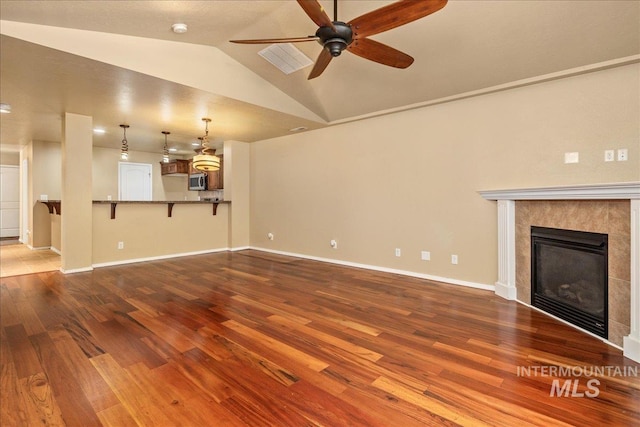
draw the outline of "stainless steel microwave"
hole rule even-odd
[[[196,174],[189,174],[189,190],[196,191],[202,190],[206,190],[207,186],[207,174],[203,173]]]

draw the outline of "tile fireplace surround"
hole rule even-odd
[[[498,280],[495,285],[495,293],[504,298],[530,305],[531,276],[530,257],[530,229],[532,225],[555,228],[602,233],[609,235],[609,343],[623,348],[624,356],[640,363],[640,182],[501,190],[479,192],[484,199],[498,201]]]

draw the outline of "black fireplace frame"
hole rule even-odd
[[[531,302],[533,306],[603,338],[608,339],[608,235],[604,234],[534,226],[531,226]],[[604,309],[602,318],[569,305],[559,302],[554,299],[538,293],[536,287],[538,283],[537,272],[537,258],[536,253],[537,247],[542,244],[602,255],[604,263]]]

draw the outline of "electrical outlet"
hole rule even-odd
[[[333,249],[337,249],[338,245],[336,240],[332,240],[330,241],[330,245]]]
[[[615,160],[615,151],[613,150],[605,150],[604,155],[604,161],[607,162],[611,162]]]
[[[48,201],[48,195],[44,194],[41,194],[40,196],[40,200],[43,201]]]
[[[451,263],[455,265],[459,264],[458,263],[458,255],[453,254],[452,256],[451,254]]]
[[[421,251],[421,259],[424,260],[429,261],[430,259],[430,252],[428,251]]]
[[[400,257],[401,255],[401,250],[400,248],[396,248],[395,251],[395,255],[396,257]]]
[[[268,233],[267,236],[268,239],[270,240],[274,240],[274,234],[272,233]]]
[[[617,160],[620,161],[627,161],[628,157],[628,152],[626,148],[622,149],[618,149],[617,152]]]
[[[119,241],[117,245],[117,247],[119,250],[124,248],[124,242],[120,241]]]
[[[577,152],[566,152],[564,155],[564,163],[568,164],[571,163],[579,163],[579,153]]]

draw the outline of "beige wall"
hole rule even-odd
[[[59,200],[61,196],[61,158],[60,145],[56,143],[35,141],[29,144],[24,152],[28,161],[28,168],[30,172],[30,181],[28,185],[28,192],[29,220],[28,225],[29,235],[28,244],[35,248],[51,247],[51,218],[47,207],[38,201],[42,195],[47,195],[49,200]]]
[[[166,256],[219,249],[228,248],[228,238],[229,204],[219,204],[216,216],[212,215],[212,204],[175,204],[172,213],[172,217],[167,217],[167,204],[117,204],[116,219],[110,219],[110,204],[93,204],[93,264],[111,263],[126,260]],[[119,241],[124,243],[124,249],[117,249]]]
[[[0,164],[5,165],[19,166],[20,157],[20,153],[19,152],[15,152],[1,151],[0,154]]]
[[[62,244],[61,243],[61,215],[54,214],[52,215],[50,214],[51,239],[51,243],[50,247],[61,253]]]
[[[254,143],[251,148],[251,246],[397,269],[483,284],[493,284],[497,277],[496,204],[478,196],[477,190],[640,180],[640,111],[639,64],[617,68],[335,126],[330,128]],[[629,161],[604,163],[604,149],[629,149]],[[564,164],[564,152],[580,152],[580,164]],[[431,261],[420,261],[420,250],[431,251]],[[450,264],[451,253],[459,256],[459,265]],[[329,239],[338,240],[338,250],[329,248]],[[394,248],[402,248],[402,257],[394,257]],[[275,240],[269,241],[266,235],[274,232]]]
[[[129,151],[129,157],[128,162],[152,164],[152,178],[153,200],[186,200],[197,200],[198,193],[187,189],[187,176],[162,176],[160,166],[161,154],[136,151]],[[111,196],[113,200],[118,200],[118,165],[120,161],[120,150],[98,147],[94,147],[93,152],[93,200],[107,200],[107,196]]]

